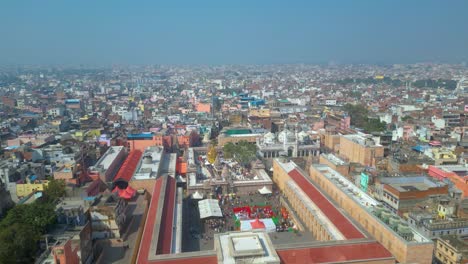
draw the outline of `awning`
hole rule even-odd
[[[255,221],[250,222],[250,224],[253,230],[254,229],[265,229],[265,224],[257,218],[256,220],[255,218]]]
[[[126,187],[128,188],[122,189],[121,189],[116,186],[112,192],[115,193],[117,193],[120,198],[129,199],[130,199],[135,196],[136,190],[129,186]]]
[[[203,195],[201,194],[197,191],[196,192],[192,194],[192,199],[196,199],[198,200],[203,199]]]
[[[218,201],[214,199],[206,199],[198,202],[200,217],[200,219],[203,219],[211,217],[222,217],[223,215],[221,209],[220,209]]]
[[[270,190],[265,186],[264,187],[258,190],[260,194],[270,194],[273,192]]]

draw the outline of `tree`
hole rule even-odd
[[[207,154],[207,159],[210,164],[214,164],[215,160],[216,160],[217,154],[216,147],[213,145],[211,145]]]
[[[236,146],[232,143],[228,143],[223,147],[224,157],[227,158],[232,158],[234,159],[241,164],[245,166],[246,166],[251,163],[250,162],[256,158],[256,153],[257,149],[255,144],[252,144],[246,141],[240,141]]]
[[[377,132],[382,132],[386,130],[386,123],[381,121],[378,119],[369,118],[367,122],[364,127],[364,130],[368,132],[368,133]]]
[[[65,181],[61,179],[59,180],[58,180],[51,178],[48,183],[48,185],[44,188],[44,192],[46,197],[46,200],[50,202],[54,202],[65,195],[65,191],[66,185]]]
[[[368,117],[368,112],[367,108],[360,104],[353,105],[351,104],[348,104],[344,105],[343,110],[347,112],[351,118],[351,125],[362,128],[366,125]]]
[[[350,104],[346,104],[343,108],[349,114],[351,118],[351,125],[364,129],[367,133],[377,132],[381,132],[386,130],[386,123],[374,118],[368,118],[369,111],[364,106],[359,104],[355,105]]]
[[[18,205],[13,208],[9,210],[6,216],[0,223],[0,229],[6,228],[16,223],[20,224],[24,224],[30,226],[35,232],[40,233],[44,232],[47,227],[55,223],[56,219],[55,209],[55,205],[50,203],[35,203],[31,204],[26,204]]]
[[[37,242],[40,237],[40,233],[36,232],[29,224],[23,224],[15,223],[7,227],[2,228],[0,231],[0,263],[33,263],[35,255],[37,251]]]

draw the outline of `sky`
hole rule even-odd
[[[429,62],[450,63],[468,62],[468,0],[341,0],[306,1],[220,0],[215,1],[193,0],[188,1],[90,0],[1,0],[0,5],[0,64],[71,64],[75,65],[182,64],[231,64],[352,63],[383,64]]]

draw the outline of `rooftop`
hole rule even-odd
[[[216,248],[218,256],[218,261],[227,264],[233,264],[248,258],[250,263],[280,263],[280,259],[276,253],[268,235],[263,232],[234,232],[230,233],[219,234],[215,237],[217,244]]]
[[[380,181],[394,188],[400,192],[417,191],[423,191],[427,190],[431,188],[440,187],[444,186],[445,184],[441,182],[435,182],[431,181],[428,177],[424,176],[420,176],[416,177],[390,177],[382,178]]]
[[[357,134],[351,134],[349,135],[343,135],[343,137],[356,143],[366,147],[380,147],[381,145],[375,143],[375,141],[370,138]]]
[[[133,174],[135,171],[140,159],[142,155],[142,152],[138,150],[134,150],[129,153],[129,154],[124,162],[120,168],[117,174],[114,179],[114,182],[118,180],[123,180],[127,182],[129,182],[132,178]]]
[[[160,170],[161,162],[163,155],[163,147],[148,147],[144,152],[133,177],[137,180],[155,178],[157,177]]]
[[[338,157],[333,154],[329,153],[331,154],[321,154],[323,157],[332,163],[337,166],[345,165],[349,164],[347,163]]]
[[[284,162],[278,161],[278,163],[288,174],[291,178],[300,188],[306,197],[305,201],[310,201],[310,203],[314,204],[318,210],[313,210],[321,212],[328,221],[327,225],[331,231],[336,228],[338,232],[334,232],[336,237],[335,239],[350,239],[365,238],[366,236],[341,212],[337,208],[305,175],[297,166],[294,162]]]
[[[112,146],[106,151],[102,157],[98,160],[94,166],[96,168],[100,169],[107,170],[109,167],[124,148],[123,146]]]
[[[370,213],[369,215],[375,218],[382,223],[382,226],[384,226],[403,240],[407,242],[411,242],[412,241],[407,241],[379,218],[374,213],[377,207],[382,205],[380,203],[363,191],[342,175],[329,167],[325,165],[315,164],[311,166],[313,166],[320,171],[327,178],[340,189],[349,197],[355,201],[359,205],[364,208]],[[409,227],[413,235],[413,240],[420,243],[427,242],[431,242],[431,240],[425,237],[415,229],[413,227]],[[402,222],[406,222],[405,220],[401,219],[397,214],[391,213],[394,218],[398,218]]]

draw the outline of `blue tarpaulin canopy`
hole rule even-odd
[[[425,151],[427,148],[427,146],[419,145],[412,147],[412,149],[418,152],[422,152],[421,153]]]

